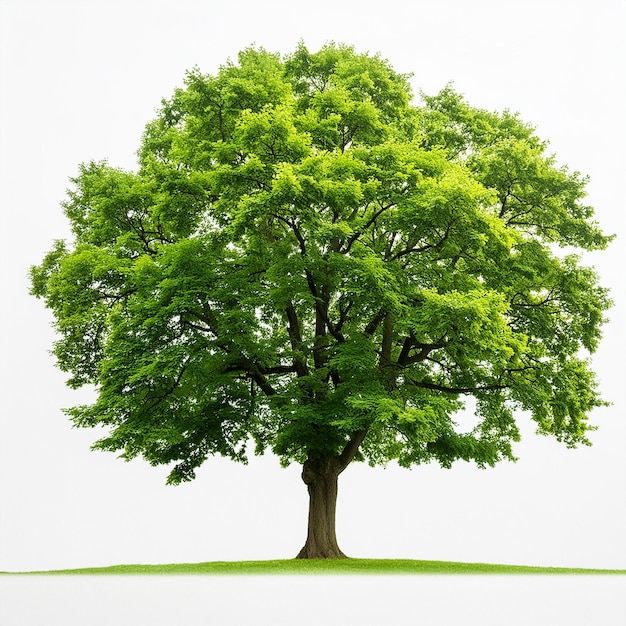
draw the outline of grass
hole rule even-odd
[[[190,564],[140,565],[118,565],[106,567],[30,572],[0,572],[0,574],[75,575],[299,575],[303,574],[326,575],[351,575],[355,574],[378,575],[388,575],[407,574],[412,575],[505,574],[600,574],[625,575],[626,570],[611,570],[576,568],[562,568],[434,561],[394,559],[350,559],[280,560],[248,561],[229,562],[221,561]]]

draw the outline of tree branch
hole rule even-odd
[[[427,244],[423,246],[418,248],[415,247],[407,248],[396,253],[390,259],[396,260],[400,258],[409,254],[416,253],[421,253],[433,248],[436,248],[438,244]]]
[[[388,312],[383,319],[383,332],[380,359],[380,367],[383,368],[391,365],[391,358],[394,321],[393,316]]]
[[[356,431],[346,445],[339,457],[340,468],[338,473],[341,473],[349,464],[353,459],[357,452],[367,433],[367,429],[362,429]]]
[[[444,337],[435,343],[423,343],[417,342],[414,336],[410,334],[405,340],[398,359],[398,365],[404,367],[414,363],[423,361],[435,350],[445,348],[449,342],[444,341]],[[418,353],[410,355],[410,351],[414,348],[420,349]]]
[[[290,338],[291,346],[294,353],[294,366],[299,377],[306,376],[308,375],[308,368],[304,360],[300,356],[296,356],[303,343],[299,322],[295,308],[291,301],[287,303],[286,314],[288,321],[287,331]]]
[[[471,394],[476,392],[485,391],[501,390],[511,388],[507,385],[490,385],[471,387],[452,387],[425,382],[409,381],[413,385],[420,388],[429,389],[454,394]]]
[[[272,367],[263,367],[259,368],[260,372],[265,375],[277,374],[296,373],[297,371],[294,365],[279,365]]]
[[[362,235],[372,226],[378,217],[383,213],[389,209],[394,207],[396,203],[392,203],[388,205],[381,205],[379,201],[380,209],[375,211],[371,218],[364,224],[360,230],[354,232],[352,236],[348,240],[345,248],[343,251],[344,254],[350,251],[351,247],[355,242]]]
[[[445,233],[441,236],[440,240],[436,243],[425,244],[424,246],[419,247],[415,247],[415,245],[410,245],[406,248],[394,254],[391,258],[395,260],[407,255],[414,253],[421,253],[431,249],[440,249],[450,236],[452,228],[459,219],[452,219],[452,221],[447,225]]]
[[[260,371],[256,371],[255,372],[256,368],[252,368],[252,370],[248,370],[248,373],[252,379],[258,386],[267,396],[271,396],[276,394],[276,391],[272,385],[265,378]]]
[[[386,314],[382,308],[370,322],[369,322],[364,330],[364,334],[369,337],[374,334],[380,323],[384,318]]]

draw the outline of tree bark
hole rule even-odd
[[[337,495],[338,491],[338,477],[354,458],[367,433],[367,429],[361,429],[354,432],[342,451],[340,455],[330,455],[326,456],[310,454],[303,465],[302,478],[307,486],[309,494],[309,512],[307,541],[296,558],[347,558],[338,546],[335,528]]]
[[[302,478],[308,488],[309,496],[308,532],[306,542],[297,558],[345,558],[345,554],[340,550],[337,542],[335,528],[335,518],[338,487],[338,477],[342,467],[338,457],[322,457],[313,458],[309,457],[303,467]]]

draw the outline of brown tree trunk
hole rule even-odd
[[[309,494],[309,508],[307,541],[296,558],[346,558],[338,546],[335,531],[335,517],[339,474],[343,468],[339,458],[335,457],[309,458],[303,465],[302,478],[307,486]]]

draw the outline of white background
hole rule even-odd
[[[515,448],[520,461],[481,471],[461,462],[450,471],[431,466],[411,469],[351,467],[341,476],[337,533],[342,550],[354,557],[390,557],[626,569],[626,397],[624,392],[626,227],[623,186],[626,171],[625,78],[626,1],[622,0],[471,1],[257,1],[66,1],[0,0],[0,215],[1,253],[0,362],[0,572],[117,564],[289,558],[297,553],[306,535],[307,497],[296,466],[283,470],[271,455],[253,459],[247,468],[218,458],[207,461],[192,484],[165,487],[167,470],[88,451],[99,432],[73,430],[60,408],[91,400],[90,392],[69,390],[48,352],[54,339],[49,312],[28,293],[28,267],[41,261],[54,239],[69,236],[60,204],[80,162],[107,158],[111,165],[132,169],[144,125],[195,64],[208,74],[251,43],[282,53],[292,52],[301,38],[313,52],[329,40],[353,44],[360,51],[380,52],[399,72],[414,73],[413,88],[434,94],[451,80],[474,107],[517,110],[550,144],[560,163],[590,175],[589,200],[606,232],[622,234],[608,251],[588,256],[616,301],[595,364],[603,394],[614,406],[594,412],[593,447],[571,450],[537,435],[524,416],[520,416],[524,440]],[[624,578],[608,583],[552,583],[553,594],[537,582],[475,582],[487,579],[404,579],[402,584],[358,582],[365,589],[380,589],[359,616],[361,623],[384,623],[383,615],[398,616],[387,623],[414,623],[407,615],[431,616],[431,624],[456,623],[444,617],[463,603],[490,625],[488,605],[504,613],[507,601],[523,607],[515,618],[492,623],[623,624],[626,611],[617,591]],[[0,584],[7,624],[74,624],[64,599],[72,594],[78,612],[86,581],[3,578]],[[214,611],[226,610],[242,590],[272,605],[272,582],[218,582],[194,595],[182,581],[168,588],[188,595],[172,597],[171,608],[211,595]],[[131,587],[109,581],[105,586],[116,600],[102,605],[97,623],[126,624],[111,608],[145,602]],[[177,622],[155,580],[133,579],[152,599],[152,623],[197,623],[186,617]],[[324,582],[288,583],[279,588],[289,590],[292,615],[310,586],[323,590]],[[248,602],[242,619],[215,623],[291,623],[256,617]],[[37,617],[31,594],[37,592],[50,616],[58,609],[59,621]],[[331,607],[338,592],[328,592],[320,606]],[[358,584],[342,579],[347,599]],[[563,622],[547,619],[551,610],[569,617]],[[531,611],[544,602],[546,622]],[[407,599],[420,588],[419,608]],[[469,608],[461,613],[467,621],[475,614]]]

